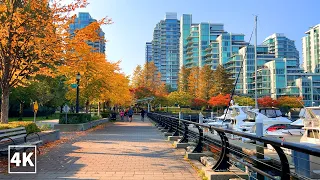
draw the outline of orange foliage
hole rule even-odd
[[[273,99],[269,96],[264,96],[266,97],[260,98],[257,100],[258,102],[259,107],[277,107],[278,105],[278,101]]]
[[[219,95],[209,98],[211,99],[207,102],[212,106],[228,106],[228,105],[230,101],[230,95],[228,94],[224,95],[220,94]]]
[[[303,103],[302,97],[298,97],[286,96],[281,96],[283,97],[279,97],[278,100],[279,107],[297,108],[299,108],[303,107],[304,101]]]
[[[88,4],[86,0],[74,0],[69,4],[65,4],[64,0],[37,0],[19,1],[5,0],[0,2],[0,17],[1,21],[0,32],[0,83],[2,91],[1,105],[1,123],[7,123],[8,119],[9,88],[22,84],[28,77],[32,77],[39,73],[44,73],[47,75],[51,75],[56,66],[62,64],[69,46],[68,37],[68,28],[72,18],[69,14],[76,9],[84,7]]]

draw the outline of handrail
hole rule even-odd
[[[242,132],[216,127],[198,123],[174,117],[163,115],[164,114],[152,113],[154,114],[173,119],[190,124],[193,124],[198,126],[207,128],[219,132],[223,132],[239,136],[243,137],[262,142],[290,149],[299,151],[312,155],[316,156],[320,156],[320,149],[304,145],[297,143],[282,141],[277,139],[264,137],[258,137],[258,136]]]
[[[315,156],[320,157],[320,149],[292,142],[285,142],[278,139],[263,137],[259,137],[255,135],[228,129],[198,123],[158,113],[148,113],[148,117],[156,123],[158,127],[162,127],[171,132],[175,136],[182,135],[182,137],[178,143],[189,143],[189,139],[196,142],[195,148],[192,152],[201,153],[206,144],[208,150],[219,154],[218,157],[216,164],[211,168],[215,171],[229,171],[231,165],[230,160],[234,160],[233,155],[243,159],[244,161],[236,161],[239,163],[249,168],[259,174],[266,177],[270,177],[265,168],[266,167],[273,171],[284,180],[288,180],[292,177],[298,177],[296,173],[290,171],[289,161],[283,150],[285,148]],[[279,159],[272,163],[274,166],[268,164],[260,159],[254,157],[241,150],[241,147],[230,144],[227,134],[231,134],[240,137],[246,138],[266,144],[270,144],[278,155]],[[207,129],[211,132],[216,131],[218,136],[214,137],[209,134],[204,135],[203,131]],[[189,130],[189,125],[194,125],[197,130]],[[263,177],[256,177],[260,180]],[[235,150],[240,147],[240,151]]]

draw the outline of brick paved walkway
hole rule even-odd
[[[133,122],[117,122],[113,125],[105,127],[89,133],[88,134],[69,143],[64,144],[58,148],[55,148],[46,154],[38,157],[38,174],[34,175],[15,175],[5,176],[1,175],[0,178],[27,179],[106,179],[110,180],[117,179],[123,179],[127,180],[134,179],[141,179],[154,180],[163,179],[170,180],[188,179],[193,180],[198,178],[195,171],[188,162],[184,161],[182,151],[175,150],[170,143],[165,141],[163,135],[147,120],[143,122],[136,116]]]

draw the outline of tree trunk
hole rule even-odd
[[[21,101],[20,100],[20,104],[19,109],[20,107],[19,112],[19,120],[22,120],[23,116],[23,104],[25,104]]]
[[[100,116],[100,105],[101,105],[99,101],[98,103],[98,116]]]
[[[87,100],[86,103],[86,113],[90,112],[89,111],[89,100]]]
[[[2,89],[1,104],[1,123],[8,123],[8,119],[9,107],[9,87],[7,86],[3,87],[2,85]]]

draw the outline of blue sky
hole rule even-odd
[[[156,23],[163,19],[166,12],[178,12],[178,20],[182,14],[193,14],[193,22],[201,22],[224,23],[226,31],[234,33],[242,33],[246,35],[247,42],[254,27],[254,14],[258,15],[258,44],[260,44],[265,38],[273,33],[283,33],[289,38],[295,40],[297,48],[302,56],[302,44],[301,38],[304,36],[304,32],[310,27],[320,23],[320,16],[319,12],[320,0],[227,0],[131,0],[89,0],[90,3],[86,9],[80,9],[81,12],[89,12],[93,18],[99,19],[105,16],[112,18],[113,24],[102,27],[108,41],[106,45],[106,52],[108,60],[114,61],[121,60],[121,68],[127,75],[131,74],[136,65],[145,63],[145,42],[152,40],[153,29]],[[300,57],[300,61],[302,61],[302,57]]]

